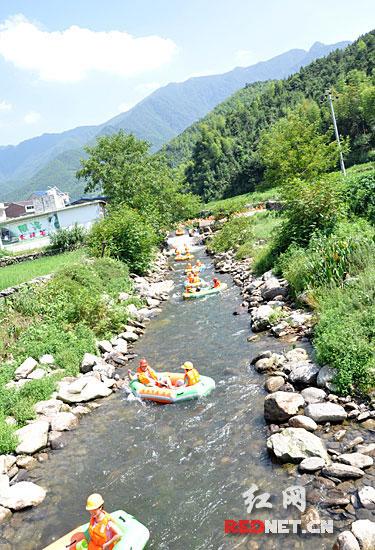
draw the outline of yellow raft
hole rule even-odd
[[[185,254],[187,255],[183,255],[177,256],[175,257],[175,261],[186,261],[194,259],[194,256],[191,254]]]

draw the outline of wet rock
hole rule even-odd
[[[366,485],[358,491],[358,497],[360,502],[362,506],[363,507],[369,510],[375,510],[375,488],[367,485]]]
[[[310,417],[318,423],[327,422],[341,422],[347,418],[347,414],[344,408],[340,405],[327,402],[322,403],[316,403],[308,405],[305,409],[305,415]]]
[[[370,412],[366,411],[367,412],[360,413],[357,418],[358,423],[359,422],[362,422],[367,419],[371,417]]]
[[[255,370],[260,373],[263,373],[272,370],[274,367],[274,360],[272,356],[271,358],[267,358],[259,359],[255,364]]]
[[[56,450],[61,449],[65,446],[64,441],[62,437],[62,432],[57,432],[51,431],[50,433],[49,431],[48,441],[50,446],[52,450]]]
[[[344,438],[346,434],[346,430],[343,429],[338,431],[334,434],[334,438],[336,441],[340,441]]]
[[[302,396],[296,393],[278,391],[271,394],[266,397],[264,403],[264,413],[265,419],[269,422],[279,423],[287,420],[298,412],[298,409],[303,406],[304,400]]]
[[[287,382],[280,388],[280,391],[285,392],[294,392],[295,390],[295,389],[291,383]]]
[[[15,432],[16,437],[20,440],[15,452],[19,454],[32,454],[47,445],[47,436],[49,428],[49,422],[44,420],[38,420],[19,429]]]
[[[21,378],[25,378],[35,369],[38,364],[36,360],[31,357],[29,357],[16,369],[15,374],[14,376],[15,380],[20,380]]]
[[[100,351],[109,353],[111,352],[113,348],[111,343],[107,340],[102,340],[97,342],[97,345],[100,350]]]
[[[325,460],[323,458],[317,457],[313,457],[309,458],[305,458],[299,465],[299,471],[301,472],[312,473],[322,469],[323,468],[325,464]]]
[[[328,463],[328,455],[324,445],[320,438],[309,432],[301,428],[287,428],[278,433],[274,434],[269,437],[267,441],[267,447],[275,456],[283,462],[300,463],[304,458],[315,457],[321,457]]]
[[[323,366],[320,370],[317,377],[317,386],[321,388],[326,388],[332,391],[334,387],[333,381],[336,375],[337,374],[335,369],[328,366]]]
[[[338,463],[334,463],[322,469],[322,474],[326,476],[341,479],[355,479],[363,477],[364,473],[362,470],[356,467],[344,464]]]
[[[253,365],[259,360],[267,358],[271,358],[273,354],[272,351],[268,350],[265,351],[257,355],[251,360],[251,364]],[[255,337],[258,338],[258,336]]]
[[[360,547],[358,542],[352,532],[348,531],[342,531],[337,538],[332,550],[360,550]]]
[[[266,380],[265,384],[265,388],[268,392],[272,393],[277,391],[283,386],[285,381],[283,377],[281,376],[271,376]]]
[[[31,482],[24,481],[24,482],[17,483],[9,487],[8,490],[0,494],[0,505],[13,510],[19,510],[31,506],[36,506],[43,502],[46,495],[45,489]]]
[[[374,461],[370,456],[354,452],[356,453],[343,454],[338,456],[338,460],[343,463],[351,465],[361,469],[367,468],[373,465]]]
[[[70,412],[61,412],[54,415],[51,420],[51,427],[52,431],[61,431],[72,430],[78,426],[78,420],[76,416]]]
[[[373,419],[369,419],[363,422],[362,422],[361,426],[364,428],[373,432],[375,432],[375,420]]]
[[[319,371],[319,367],[311,363],[306,363],[304,364],[298,364],[292,368],[291,373],[290,371],[289,379],[295,386],[299,387],[308,386],[315,383]]]
[[[72,408],[71,412],[75,415],[85,415],[89,413],[90,413],[90,409],[87,407],[80,405],[75,406],[77,407]]]
[[[316,430],[318,427],[314,420],[306,416],[302,415],[298,415],[289,419],[289,422],[288,422],[291,427],[299,428],[303,428],[307,430],[312,432]]]
[[[7,508],[2,507],[4,506],[0,506],[0,524],[2,524],[8,521],[12,515],[12,511]]]
[[[362,444],[364,442],[364,438],[360,436],[358,436],[352,440],[348,441],[345,447],[345,450],[346,452],[352,449],[358,445]]]
[[[35,413],[46,416],[50,416],[59,412],[60,412],[61,408],[63,404],[61,400],[55,399],[50,399],[48,400],[40,401],[34,405]]]
[[[30,456],[26,455],[18,457],[16,464],[17,463],[18,468],[23,468],[27,470],[30,470],[34,468],[37,464],[37,460],[34,458]]]
[[[375,547],[375,522],[368,520],[359,520],[352,523],[351,528],[352,531],[359,543],[361,550],[373,550]]]
[[[301,514],[301,529],[306,530],[307,530],[309,526],[314,525],[319,525],[321,520],[320,519],[320,515],[317,509],[318,508],[316,508],[312,506],[308,506],[305,511]]]
[[[350,500],[349,496],[342,491],[336,488],[327,490],[329,491],[324,495],[324,499],[322,505],[325,507],[330,507],[335,508],[340,507],[344,507],[350,504]]]
[[[286,288],[281,286],[277,278],[272,276],[264,282],[264,284],[261,290],[261,294],[264,300],[268,301],[274,299],[278,296],[286,297],[288,292]]]

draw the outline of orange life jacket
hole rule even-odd
[[[142,371],[142,370],[139,366],[137,369],[138,381],[142,384],[146,385],[150,384],[151,380],[152,379],[158,382],[158,378],[155,372],[152,368],[148,366],[146,371]]]
[[[213,286],[213,288],[216,288],[220,286],[220,281],[214,281]]]
[[[96,522],[94,518],[90,518],[89,529],[88,527],[90,539],[88,546],[88,550],[102,550],[103,545],[109,540],[108,537],[108,524],[111,519],[110,515],[104,511],[104,516],[102,520]],[[110,544],[109,550],[113,549],[116,543]]]
[[[198,371],[194,368],[186,372],[185,377],[185,383],[188,385],[186,386],[190,386],[194,385],[200,381],[200,376]]]

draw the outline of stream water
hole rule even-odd
[[[227,276],[220,276],[230,287],[221,295],[184,303],[181,299],[182,264],[173,275],[177,285],[173,295],[158,318],[149,323],[145,335],[136,346],[136,353],[147,358],[155,369],[177,370],[184,360],[191,360],[201,373],[214,377],[217,385],[213,393],[202,400],[163,406],[128,400],[124,392],[119,392],[102,403],[101,407],[82,419],[78,429],[68,434],[69,442],[65,448],[51,454],[48,461],[30,472],[30,479],[47,488],[47,497],[40,506],[14,515],[9,523],[2,527],[0,548],[16,550],[39,550],[87,519],[84,506],[87,495],[98,491],[104,496],[106,510],[125,509],[149,527],[151,536],[148,548],[162,550],[260,548],[298,548],[315,549],[332,547],[332,537],[325,539],[318,536],[303,537],[296,535],[224,535],[224,519],[300,517],[298,510],[291,508],[285,512],[282,507],[282,490],[295,483],[295,478],[278,465],[273,465],[266,451],[266,431],[263,416],[264,378],[249,367],[249,361],[258,351],[266,349],[281,350],[283,346],[277,340],[264,336],[257,342],[246,342],[250,331],[248,315],[232,316],[241,301],[239,291]],[[255,510],[248,515],[242,494],[254,483],[258,485],[259,491],[271,493],[272,510]],[[204,274],[205,278],[213,277],[212,265]],[[201,250],[198,254],[210,266],[210,261]]]

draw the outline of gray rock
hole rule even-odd
[[[112,391],[105,383],[101,382],[95,378],[87,378],[87,382],[84,386],[81,392],[77,393],[71,393],[70,388],[71,384],[62,382],[59,389],[58,398],[68,404],[72,403],[76,403],[89,401],[101,397],[106,397],[110,395]]]
[[[27,378],[28,375],[36,368],[37,364],[38,364],[36,360],[31,357],[29,357],[16,369],[15,374],[14,376],[15,380],[19,380],[22,378]]]
[[[323,475],[330,477],[342,479],[355,479],[363,477],[364,473],[361,469],[349,465],[337,463],[334,463],[325,467],[322,471]]]
[[[329,422],[341,422],[347,418],[347,414],[344,408],[340,405],[328,402],[322,403],[316,403],[308,405],[305,409],[305,415],[310,417],[318,423]]]
[[[338,460],[343,463],[363,469],[372,466],[374,462],[372,457],[356,452],[355,453],[351,453],[339,455]]]
[[[118,296],[118,300],[121,302],[127,301],[130,297],[130,294],[126,292],[120,292]]]
[[[263,305],[254,309],[251,313],[251,321],[252,329],[254,332],[258,332],[269,329],[271,325],[269,321],[272,314],[276,311],[271,307],[267,305]]]
[[[27,378],[33,380],[37,380],[41,379],[45,377],[47,373],[43,368],[35,368],[27,377]]]
[[[50,354],[43,354],[39,359],[39,364],[48,365],[52,365],[55,363],[54,356]]]
[[[357,445],[355,450],[360,453],[362,454],[366,454],[371,456],[375,456],[375,443],[372,443],[368,444],[363,444]]]
[[[17,483],[9,487],[8,490],[0,494],[0,505],[1,505],[12,510],[20,510],[27,507],[39,505],[44,499],[46,495],[45,489],[31,482],[23,481],[24,482]]]
[[[335,369],[328,366],[323,366],[320,370],[318,375],[317,378],[317,386],[321,388],[326,388],[330,390],[330,391],[334,391],[334,385],[332,382],[334,379],[336,375],[336,371]]]
[[[264,403],[264,413],[265,419],[269,422],[278,423],[286,421],[291,417],[297,414],[299,408],[304,405],[304,400],[302,396],[296,393],[278,391],[266,396]]]
[[[267,448],[280,460],[284,463],[287,462],[298,463],[306,458],[315,457],[319,457],[323,458],[325,462],[329,461],[328,455],[324,445],[321,439],[313,434],[301,428],[287,428],[278,433],[276,433],[270,436],[267,441]]]
[[[298,415],[289,419],[288,424],[289,422],[289,426],[297,428],[303,428],[307,430],[312,432],[316,430],[318,426],[313,419],[303,415]]]
[[[251,360],[251,364],[254,365],[258,360],[266,358],[271,358],[273,354],[272,351],[268,350],[265,351],[257,355]]]
[[[264,358],[260,359],[255,363],[254,367],[257,372],[262,373],[269,371],[272,371],[274,366],[274,361],[273,357],[269,357],[271,358]]]
[[[19,441],[16,451],[19,454],[32,454],[43,448],[47,445],[47,436],[49,428],[49,422],[44,420],[38,420],[16,430],[15,434]]]
[[[138,311],[137,307],[133,304],[128,304],[130,305],[126,306],[126,311],[130,316],[136,318],[134,319],[138,319],[139,315],[138,316]]]
[[[120,338],[129,342],[134,342],[138,340],[139,338],[139,337],[135,332],[131,331],[126,331],[128,332],[124,332],[119,335]]]
[[[99,373],[100,377],[104,383],[104,377],[108,378],[112,378],[114,376],[115,372],[115,367],[103,361],[103,362],[93,367],[93,372],[98,373]]]
[[[261,290],[261,294],[265,301],[272,300],[277,296],[281,296],[285,297],[288,293],[287,288],[281,286],[277,278],[273,276],[265,281],[263,286]]]
[[[36,403],[34,407],[36,413],[42,415],[46,416],[50,416],[54,414],[59,413],[63,404],[61,400],[55,399],[51,399],[42,401]]]
[[[371,486],[365,485],[365,486],[361,488],[358,492],[358,496],[361,504],[362,506],[363,507],[369,510],[375,510],[375,488]]]
[[[312,473],[322,469],[325,465],[325,463],[326,463],[324,459],[319,457],[313,457],[309,458],[306,458],[300,462],[299,467],[298,467],[300,472],[305,473]]]
[[[93,354],[89,353],[85,353],[81,363],[80,370],[80,372],[84,374],[91,371],[93,367],[97,364],[99,357]]]
[[[267,379],[265,383],[265,389],[270,393],[277,391],[283,386],[284,382],[284,378],[281,376],[272,376],[268,378]]]
[[[102,340],[97,342],[98,347],[100,350],[100,351],[109,353],[113,350],[112,345],[108,340]]]
[[[359,544],[352,532],[348,531],[344,531],[339,534],[334,545],[332,550],[360,550]]]
[[[19,457],[18,456],[16,463],[19,468],[23,468],[27,470],[30,470],[34,468],[38,463],[37,459],[28,455],[24,455]]]
[[[122,338],[118,338],[114,343],[114,350],[119,353],[124,354],[126,354],[128,350],[128,346],[127,341]]]
[[[311,363],[305,363],[303,364],[298,364],[293,367],[289,375],[289,379],[295,386],[299,387],[308,386],[315,383],[318,373],[320,369],[315,365]]]
[[[295,348],[293,349],[288,351],[285,355],[286,358],[289,362],[294,363],[299,363],[303,361],[307,361],[308,359],[308,355],[305,349],[303,348]]]
[[[357,539],[359,543],[361,550],[373,550],[375,547],[375,522],[371,521],[367,519],[368,520],[359,520],[352,523],[351,528],[354,535]]]
[[[54,431],[60,431],[71,430],[77,427],[78,423],[78,420],[76,416],[70,412],[59,412],[54,415],[51,420],[51,429]]]

